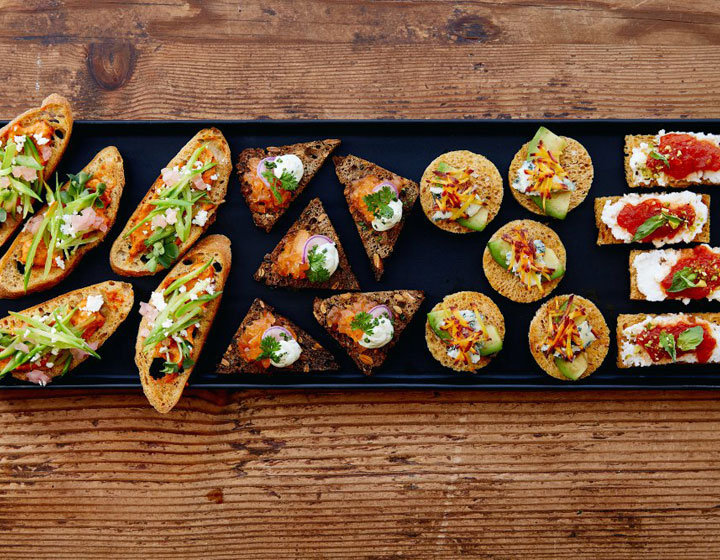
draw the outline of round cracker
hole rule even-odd
[[[585,147],[577,141],[568,137],[561,137],[568,143],[560,156],[560,163],[576,186],[575,190],[571,192],[570,202],[568,212],[579,205],[587,196],[591,187],[594,175],[594,170],[591,157]],[[535,204],[530,196],[520,192],[511,186],[519,170],[526,158],[529,141],[516,153],[511,163],[508,176],[510,190],[515,199],[526,209],[536,214],[547,215],[542,209]]]
[[[434,212],[434,201],[430,190],[432,174],[440,162],[444,162],[456,168],[471,168],[479,173],[484,183],[482,192],[486,196],[488,211],[488,224],[499,212],[503,196],[503,189],[502,178],[496,166],[484,156],[465,150],[458,150],[443,154],[434,159],[428,166],[422,176],[420,186],[420,197],[423,210],[430,221],[439,228],[455,233],[468,233],[476,231],[450,220],[433,221],[431,217]]]
[[[463,291],[445,296],[443,300],[434,306],[431,312],[438,310],[447,305],[453,305],[460,308],[467,307],[474,303],[485,316],[489,323],[495,325],[501,337],[504,341],[505,331],[504,318],[499,308],[490,298],[479,292]],[[494,356],[483,356],[477,364],[459,364],[447,355],[447,346],[435,333],[426,320],[425,335],[428,348],[434,358],[444,366],[457,371],[464,371],[475,372],[488,364]]]
[[[486,277],[492,288],[505,297],[519,303],[527,303],[539,300],[546,296],[555,289],[565,275],[542,284],[544,290],[540,290],[536,287],[528,288],[517,275],[498,264],[492,256],[486,245],[483,255],[483,267]],[[522,227],[526,229],[531,239],[539,239],[549,248],[553,250],[562,265],[566,270],[566,250],[559,237],[551,228],[533,220],[515,220],[504,225],[495,232],[489,241],[495,240],[513,229]]]
[[[549,306],[555,302],[564,303],[571,296],[568,294],[556,296],[545,303],[539,308],[530,324],[529,331],[529,342],[530,350],[535,360],[542,369],[551,376],[564,381],[572,381],[563,375],[554,363],[554,359],[545,355],[540,349],[548,331],[549,318],[548,313]],[[609,330],[602,314],[595,304],[583,297],[575,295],[573,300],[588,310],[588,320],[598,338],[586,350],[588,362],[588,368],[579,379],[583,379],[593,373],[603,362],[608,353],[609,345]]]

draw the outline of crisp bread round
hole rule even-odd
[[[503,196],[502,178],[496,166],[484,156],[465,150],[459,150],[445,153],[439,156],[430,163],[422,175],[420,186],[420,198],[424,213],[432,223],[441,229],[455,233],[470,233],[476,231],[451,220],[433,221],[431,217],[434,212],[434,201],[430,189],[433,172],[441,161],[453,167],[462,169],[469,168],[477,171],[481,176],[484,184],[482,192],[486,197],[488,205],[488,223],[496,216],[499,211]]]
[[[594,170],[591,157],[583,145],[570,137],[561,137],[568,143],[560,156],[560,163],[576,186],[575,190],[571,192],[569,211],[578,206],[587,196],[591,187],[594,175]],[[529,141],[516,153],[511,163],[509,171],[509,188],[515,199],[526,209],[536,214],[547,215],[529,196],[511,187],[519,170],[526,158]]]
[[[545,355],[540,349],[545,339],[549,323],[548,308],[557,301],[562,304],[571,296],[568,294],[556,296],[543,304],[536,313],[530,324],[529,331],[529,342],[530,350],[535,360],[542,369],[551,376],[564,381],[572,381],[563,375],[556,366],[553,358]],[[585,378],[594,372],[603,362],[608,352],[609,344],[609,330],[602,314],[595,304],[581,296],[575,295],[574,301],[588,310],[588,320],[592,328],[597,335],[597,339],[586,350],[588,369],[581,375],[579,379]]]
[[[504,318],[499,308],[490,298],[479,292],[463,291],[448,295],[440,302],[434,306],[431,312],[436,311],[447,305],[454,305],[460,308],[467,307],[474,303],[486,317],[489,323],[495,325],[501,338],[504,339],[505,333],[505,327]],[[494,356],[483,356],[477,364],[459,364],[447,355],[447,346],[437,335],[426,320],[425,335],[428,348],[434,358],[444,366],[457,371],[465,371],[474,372],[486,366]]]
[[[517,275],[498,264],[492,256],[486,245],[483,255],[483,267],[486,277],[493,289],[510,300],[520,303],[527,303],[539,300],[546,296],[555,289],[564,276],[542,283],[543,291],[536,287],[528,288]],[[559,237],[551,228],[533,220],[515,220],[504,225],[495,232],[489,241],[500,239],[502,235],[516,228],[525,228],[528,232],[530,238],[541,240],[547,248],[552,249],[564,268],[566,268],[566,251]]]

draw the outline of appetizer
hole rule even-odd
[[[504,225],[491,237],[483,254],[483,268],[490,285],[502,295],[516,302],[525,303],[538,300],[550,293],[560,282],[565,272],[566,262],[566,252],[561,240],[553,230],[546,226],[531,220],[516,220]]]
[[[432,161],[423,174],[420,187],[421,204],[426,215],[431,222],[441,229],[455,233],[466,233],[474,231],[483,231],[489,222],[496,216],[499,211],[503,195],[502,179],[495,165],[483,156],[466,150],[444,153]]]
[[[51,382],[53,378],[62,376],[91,356],[99,358],[98,350],[126,318],[134,302],[133,288],[129,283],[107,281],[70,292],[20,312],[10,312],[10,316],[0,319],[0,378],[10,373],[15,378],[44,386]]]
[[[20,115],[0,129],[0,245],[4,244],[33,210],[33,206],[41,202],[43,191],[47,181],[52,175],[67,147],[73,127],[73,118],[71,108],[67,100],[59,95],[53,94],[44,99],[40,107],[31,109]]]
[[[676,362],[705,364],[704,363],[720,363],[720,313],[697,313],[689,314],[679,313],[658,315],[644,314],[629,315],[620,313],[617,322],[617,340],[618,352],[617,367],[623,368],[670,364]]]
[[[197,240],[215,220],[218,208],[224,201],[231,169],[231,158],[228,144],[221,132],[215,128],[200,130],[161,171],[161,175],[155,181],[112,246],[110,260],[113,271],[124,276],[146,276],[171,267]]]
[[[340,143],[338,139],[327,139],[278,147],[258,148],[248,148],[242,151],[238,158],[236,167],[241,183],[242,193],[251,212],[253,221],[257,227],[269,232],[295,199],[299,196],[321,167],[327,158]]]
[[[444,366],[457,371],[475,372],[488,364],[495,355],[502,349],[505,332],[504,317],[493,301],[483,294],[469,290],[448,295],[428,313],[425,332],[427,346],[434,358]]]
[[[686,191],[670,193],[628,194],[623,196],[601,197],[595,199],[595,219],[598,230],[597,245],[632,243],[651,243],[656,247],[676,243],[709,242],[709,217],[710,197]]]
[[[364,374],[369,375],[383,364],[390,350],[396,343],[424,300],[424,292],[416,290],[395,290],[387,291],[339,294],[326,299],[314,298],[313,312],[316,319],[345,350]]]
[[[115,147],[111,146],[101,150],[77,175],[69,175],[69,180],[61,186],[57,183],[54,190],[47,188],[47,205],[30,218],[0,261],[0,297],[17,298],[29,293],[45,290],[57,285],[72,272],[86,254],[102,242],[115,221],[125,181],[122,157]]]
[[[569,211],[578,206],[588,195],[593,180],[594,172],[592,161],[586,149],[574,139],[556,135],[544,127],[540,127],[531,141],[523,146],[515,155],[510,165],[509,180],[512,194],[522,206],[534,213],[560,219],[564,219]]]
[[[720,135],[688,132],[667,132],[661,129],[657,135],[629,135],[625,137],[625,170],[627,182],[630,187],[662,187],[685,188],[692,185],[720,185]]]
[[[149,303],[140,303],[141,320],[135,348],[135,360],[145,394],[152,406],[160,413],[168,413],[179,400],[202,350],[219,307],[222,293],[231,265],[230,239],[222,235],[210,235],[202,240],[174,267],[151,295]]]
[[[600,366],[608,353],[609,343],[609,330],[603,316],[597,307],[590,301],[577,295],[558,295],[541,306],[530,323],[529,334],[530,351],[538,364],[546,373],[558,379],[574,381],[588,376]]]
[[[264,259],[254,276],[255,280],[274,287],[278,286],[294,288],[317,288],[337,290],[359,290],[359,284],[351,269],[337,235],[319,199],[312,200],[271,253],[265,255]]]
[[[418,184],[399,176],[377,165],[353,155],[343,156],[335,156],[333,160],[338,178],[344,186],[344,194],[367,254],[370,259],[376,281],[381,279],[384,269],[383,259],[389,257],[404,225],[406,217],[418,197]]]
[[[280,372],[316,372],[337,370],[338,366],[333,356],[305,331],[289,320],[278,313],[269,305],[259,299],[255,299],[228,347],[217,369],[218,373],[247,373],[258,374]]]

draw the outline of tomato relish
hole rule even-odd
[[[710,330],[705,323],[697,324],[693,321],[681,321],[672,325],[655,326],[652,328],[642,331],[636,338],[635,342],[643,348],[653,362],[657,362],[661,360],[671,358],[670,354],[660,345],[660,335],[664,332],[671,335],[677,340],[680,334],[692,327],[701,326],[703,330],[703,338],[700,344],[693,350],[685,351],[676,346],[676,356],[679,357],[690,354],[695,354],[697,359],[698,363],[707,363],[711,357],[717,343]]]
[[[696,215],[692,205],[686,204],[676,206],[664,205],[658,198],[649,198],[635,205],[628,203],[620,210],[617,219],[618,225],[634,235],[640,226],[649,219],[662,213],[675,216],[683,222],[675,227],[668,220],[640,241],[646,242],[663,238],[672,238],[684,229],[689,227],[694,223]]]
[[[646,167],[655,173],[663,173],[676,179],[682,179],[695,172],[702,171],[720,171],[720,148],[711,141],[699,139],[689,134],[679,133],[669,133],[661,136],[659,145],[656,150],[660,157],[648,156]]]
[[[691,249],[692,254],[678,260],[666,277],[661,281],[661,285],[668,298],[691,299],[704,299],[720,286],[720,256],[704,244]],[[695,276],[694,283],[697,287],[689,287],[680,291],[669,291],[672,285],[675,274],[686,268],[690,268]]]

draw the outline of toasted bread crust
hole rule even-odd
[[[291,321],[278,313],[274,308],[260,299],[255,299],[238,329],[217,368],[217,372],[222,374],[237,373],[264,374],[270,375],[276,372],[301,372],[305,373],[337,370],[338,366],[332,354],[325,349],[310,335]],[[275,319],[273,326],[281,326],[287,328],[294,334],[302,352],[297,361],[287,367],[277,368],[271,364],[268,368],[264,368],[260,362],[254,361],[248,361],[238,348],[238,341],[248,326],[253,322],[262,317],[265,312],[271,313]]]
[[[186,144],[165,167],[170,167],[181,164],[191,156],[195,149],[207,142],[217,161],[216,167],[218,179],[208,193],[209,198],[215,205],[213,209],[208,212],[208,218],[204,226],[192,225],[188,238],[179,248],[179,255],[175,262],[178,262],[215,220],[220,206],[225,200],[228,183],[232,167],[230,150],[226,140],[221,131],[214,127],[201,130],[193,137]],[[137,220],[139,212],[145,203],[157,194],[157,189],[162,183],[162,175],[159,175],[138,206],[119,235],[113,243],[110,254],[110,264],[115,273],[124,276],[136,277],[153,275],[165,269],[159,265],[154,272],[149,271],[140,258],[130,257],[130,239],[126,236]]]
[[[474,303],[485,316],[488,322],[496,327],[500,336],[504,341],[505,331],[504,318],[499,308],[488,296],[478,292],[464,291],[447,295],[441,301],[432,308],[431,313],[450,305],[460,308],[467,307]],[[433,357],[445,367],[461,372],[476,372],[487,365],[495,355],[482,356],[477,364],[460,364],[447,355],[447,346],[432,329],[426,320],[425,331],[425,337],[428,348]]]
[[[355,223],[374,272],[375,279],[379,282],[384,271],[384,264],[383,259],[388,258],[392,252],[406,220],[419,194],[418,184],[366,160],[353,155],[346,156],[334,156],[333,160],[338,178],[344,186],[344,194],[351,214]],[[355,181],[371,175],[382,181],[390,181],[398,187],[400,200],[403,206],[403,213],[401,221],[389,230],[381,232],[374,230],[371,224],[366,222],[363,216],[351,203],[351,194],[353,190]]]
[[[566,381],[572,381],[563,375],[556,366],[553,358],[545,355],[541,350],[541,346],[544,342],[549,328],[549,320],[548,311],[549,307],[557,302],[561,304],[567,301],[570,295],[557,295],[543,304],[536,313],[530,324],[529,333],[529,342],[530,350],[537,364],[547,373],[553,377]],[[603,362],[608,353],[609,345],[609,329],[601,312],[594,303],[576,294],[573,300],[589,311],[587,319],[598,338],[585,350],[588,363],[586,371],[578,379],[582,379],[592,374]]]
[[[424,300],[424,292],[417,290],[393,290],[386,291],[355,293],[343,293],[325,299],[315,298],[313,305],[313,313],[316,319],[345,350],[362,372],[367,375],[372,374],[374,370],[383,364],[390,350],[396,343]],[[343,333],[338,332],[330,323],[327,315],[334,306],[343,307],[350,306],[359,301],[371,303],[375,305],[386,305],[391,309],[394,316],[394,335],[391,341],[383,347],[372,349],[362,347],[355,340]]]
[[[173,381],[167,382],[153,378],[150,372],[154,347],[143,347],[144,338],[139,335],[143,330],[148,328],[148,320],[144,316],[140,323],[135,349],[135,358],[144,392],[150,403],[160,413],[168,413],[179,400],[193,370],[193,366],[179,374]],[[231,241],[223,235],[209,235],[196,244],[183,258],[179,260],[158,286],[163,288],[170,284],[170,279],[175,278],[185,273],[198,260],[205,262],[211,257],[222,267],[215,276],[216,291],[223,291],[231,266]],[[221,302],[222,295],[209,303],[196,331],[191,358],[194,362],[198,360]]]
[[[257,148],[248,148],[242,151],[237,159],[236,168],[241,184],[241,191],[249,207],[251,200],[252,186],[246,177],[246,173],[250,171],[250,161],[255,158],[262,159],[273,156],[278,156],[284,154],[294,154],[302,161],[304,169],[303,177],[294,191],[287,205],[278,211],[261,213],[251,211],[253,221],[257,227],[269,232],[280,218],[284,214],[295,199],[302,193],[328,157],[340,143],[340,139],[326,139],[277,147]]]
[[[616,239],[612,233],[611,229],[602,221],[602,211],[607,201],[613,203],[622,198],[622,196],[610,196],[608,197],[599,197],[594,200],[594,204],[595,220],[598,231],[597,245],[622,244],[626,244],[624,241]],[[702,229],[693,240],[693,242],[706,243],[710,241],[710,212],[708,212],[708,218]],[[701,197],[704,204],[710,209],[710,195],[702,193]],[[647,196],[652,196],[649,192]]]
[[[483,255],[483,268],[489,283],[498,293],[515,302],[526,303],[539,300],[546,296],[555,289],[564,276],[543,283],[543,292],[536,287],[528,288],[517,275],[497,263],[486,246]],[[533,220],[515,220],[504,225],[495,232],[489,241],[500,239],[506,233],[516,228],[523,228],[527,230],[531,239],[541,240],[546,246],[553,251],[564,268],[566,268],[566,251],[559,237],[551,228]]]

